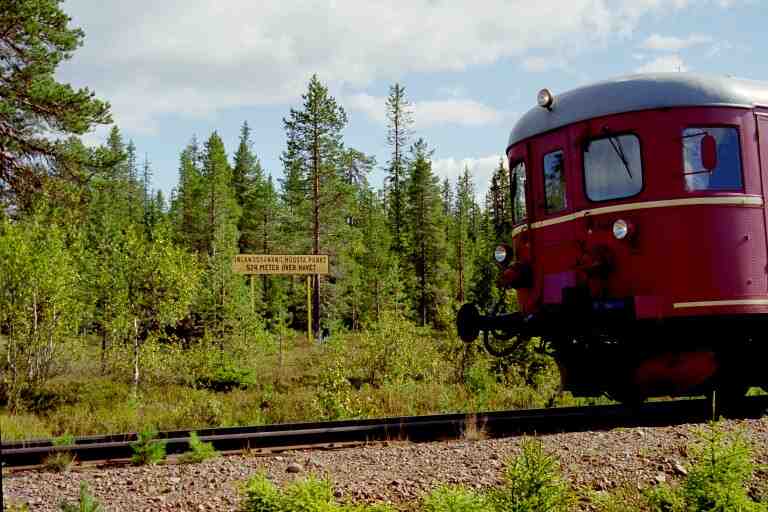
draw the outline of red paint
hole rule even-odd
[[[665,353],[642,362],[634,372],[633,385],[644,394],[651,395],[661,393],[675,394],[690,389],[703,383],[714,375],[718,368],[717,358],[713,352],[700,352]]]
[[[536,313],[544,303],[555,302],[565,281],[558,276],[564,276],[590,288],[593,295],[603,298],[634,298],[638,318],[705,315],[722,312],[729,314],[768,313],[768,306],[734,306],[699,308],[673,308],[674,303],[743,299],[768,299],[765,206],[698,205],[644,209],[592,215],[525,231],[512,241],[518,260],[529,263],[533,270],[533,287],[517,291],[521,307],[526,313]],[[632,205],[643,202],[695,198],[753,196],[762,198],[764,188],[768,190],[768,178],[760,173],[760,158],[768,165],[768,117],[756,117],[754,110],[740,108],[713,107],[709,108],[678,108],[625,113],[580,122],[528,139],[508,148],[509,162],[526,161],[529,223],[549,220],[580,211],[616,205]],[[739,192],[685,191],[681,136],[684,129],[692,126],[726,126],[739,128],[744,189]],[[640,137],[643,168],[643,188],[638,195],[620,200],[592,202],[585,196],[582,146],[585,139],[602,137],[604,126],[614,133],[632,133]],[[564,150],[565,161],[567,209],[553,214],[545,214],[543,200],[543,156],[556,149]],[[635,231],[629,239],[617,240],[612,235],[612,223],[619,218],[629,221]]]

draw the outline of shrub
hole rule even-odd
[[[75,460],[74,456],[70,453],[66,451],[58,451],[46,457],[43,464],[46,469],[52,470],[58,472],[65,472],[69,471]],[[64,434],[53,439],[52,443],[54,447],[70,446],[75,444],[75,438],[70,434]]]
[[[241,508],[241,512],[392,512],[390,507],[382,505],[340,505],[335,501],[331,484],[328,480],[324,480],[311,476],[292,482],[283,492],[274,485],[264,473],[259,473],[249,480],[244,490],[245,498]]]
[[[572,501],[568,487],[561,474],[558,462],[554,456],[546,453],[540,440],[528,438],[522,441],[522,453],[508,464],[505,471],[505,484],[500,488],[489,491],[489,498],[497,510],[508,512],[547,512],[568,511]]]
[[[166,454],[165,445],[165,441],[158,440],[156,439],[158,432],[154,429],[149,427],[144,430],[139,432],[137,440],[130,444],[133,451],[131,462],[137,465],[143,465],[147,464],[154,465],[165,459]]]
[[[238,367],[232,365],[227,364],[218,366],[208,373],[198,376],[196,382],[197,386],[214,391],[225,392],[235,389],[245,389],[256,384],[256,378],[252,370]]]
[[[424,498],[422,510],[425,512],[492,512],[495,510],[485,497],[471,490],[461,486],[442,486],[437,488]]]
[[[189,448],[191,449],[180,456],[180,461],[184,463],[198,463],[219,456],[219,452],[214,449],[212,443],[208,442],[204,442],[200,440],[196,432],[191,432],[189,440]]]
[[[699,439],[690,449],[693,463],[685,480],[676,488],[667,485],[659,486],[648,492],[648,500],[652,510],[673,512],[690,510],[705,511],[768,511],[768,504],[755,502],[748,494],[747,486],[753,475],[755,468],[751,458],[751,448],[741,432],[725,432],[718,423],[698,433]]]
[[[102,505],[88,492],[88,486],[85,482],[81,482],[80,489],[79,499],[77,503],[62,502],[60,505],[61,512],[102,512],[103,510]]]
[[[263,473],[259,473],[248,481],[244,491],[245,496],[245,500],[242,507],[243,512],[277,512],[282,509],[280,507],[281,494],[277,488]]]

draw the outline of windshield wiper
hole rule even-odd
[[[604,126],[603,131],[608,137],[608,139],[617,155],[621,161],[625,168],[630,178],[633,179],[633,177],[628,160],[627,159],[623,150],[620,140],[617,136],[611,134],[608,129]]]

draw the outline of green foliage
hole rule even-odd
[[[440,486],[423,499],[422,512],[495,512],[493,506],[484,496],[473,491],[460,486]]]
[[[406,244],[405,239],[405,232],[406,188],[407,178],[406,174],[407,164],[406,150],[408,143],[413,120],[412,106],[406,97],[405,88],[402,84],[396,83],[391,86],[386,104],[388,127],[387,142],[391,150],[391,155],[387,165],[388,219],[391,233],[392,249],[396,257],[403,255]]]
[[[75,439],[74,435],[67,433],[58,436],[53,438],[52,442],[53,446],[59,446],[57,447],[66,446],[71,446],[75,444]]]
[[[79,499],[77,503],[62,502],[60,505],[60,512],[101,512],[104,510],[100,503],[89,492],[87,483],[81,481]]]
[[[165,441],[157,440],[158,430],[148,426],[145,430],[139,431],[137,441],[130,444],[133,452],[131,459],[132,463],[138,465],[153,465],[158,463],[165,459],[166,455],[165,446]]]
[[[235,366],[231,364],[223,364],[214,368],[212,372],[197,376],[196,382],[197,386],[215,391],[224,392],[230,391],[233,389],[244,389],[256,385],[256,376],[252,370]]]
[[[750,446],[741,432],[727,432],[721,424],[714,424],[699,432],[699,440],[690,448],[692,465],[687,476],[679,487],[675,488],[665,485],[654,488],[648,494],[648,500],[652,510],[662,512],[686,511],[690,510],[718,512],[733,511],[768,511],[768,504],[755,502],[748,494],[748,486],[755,470],[752,460]]]
[[[84,35],[82,31],[69,26],[70,18],[59,8],[60,0],[3,0],[0,4],[0,46],[14,50],[5,52],[0,64],[0,119],[4,119],[0,135],[0,180],[17,194],[23,196],[30,193],[34,182],[27,173],[38,173],[47,166],[29,165],[38,159],[63,157],[63,143],[52,142],[46,139],[51,133],[70,134],[83,134],[94,125],[110,122],[109,105],[94,98],[93,93],[86,88],[75,90],[70,85],[57,82],[54,74],[60,63],[68,59],[81,44]]]
[[[244,501],[240,510],[244,512],[392,512],[389,507],[381,505],[343,505],[336,502],[330,481],[321,479],[311,476],[293,481],[283,490],[279,489],[263,473],[259,473],[248,481],[244,490]]]
[[[43,465],[46,469],[57,472],[68,472],[71,468],[75,461],[74,455],[67,451],[56,451],[45,458]],[[54,447],[60,447],[75,445],[75,438],[72,434],[65,433],[52,439],[52,443]]]
[[[55,373],[57,357],[77,327],[83,308],[77,293],[78,276],[65,232],[57,227],[46,224],[43,218],[37,216],[20,223],[0,222],[0,325],[0,332],[7,332],[6,341],[0,348],[2,354],[0,389],[6,389],[9,408],[13,411],[21,406],[22,395],[45,383]]]
[[[409,170],[406,214],[408,258],[413,274],[413,284],[416,288],[414,304],[418,320],[423,327],[429,323],[439,328],[445,327],[437,322],[437,312],[441,303],[447,300],[445,289],[446,263],[444,257],[446,250],[445,220],[437,176],[433,174],[431,164],[431,151],[423,139],[419,139],[411,148],[411,162]]]
[[[214,458],[219,456],[219,452],[214,449],[212,443],[208,442],[204,442],[200,440],[196,432],[191,432],[189,440],[189,450],[180,456],[180,461],[184,463],[199,463],[209,459]]]
[[[497,509],[512,512],[545,512],[568,511],[573,502],[568,487],[561,474],[558,461],[544,450],[543,445],[539,439],[526,438],[522,443],[520,455],[508,463],[504,474],[505,482],[501,488],[492,490],[489,494],[489,498]]]

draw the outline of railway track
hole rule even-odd
[[[505,411],[470,414],[449,414],[409,417],[394,417],[375,419],[268,425],[263,426],[199,429],[195,430],[203,441],[210,441],[219,451],[234,451],[246,449],[283,449],[312,446],[329,446],[367,442],[402,439],[419,442],[442,440],[461,437],[469,427],[481,428],[490,436],[596,430],[602,430],[619,427],[662,426],[683,423],[705,422],[711,418],[710,402],[703,399],[645,403],[637,408],[617,405]],[[51,440],[36,440],[1,444],[2,464],[7,467],[33,466],[41,464],[47,456],[57,452],[70,452],[79,461],[110,461],[130,458],[133,452],[129,444],[137,439],[135,433],[115,435],[78,437],[71,446],[54,446]],[[181,453],[188,450],[190,431],[164,431],[158,436],[165,441],[167,454]],[[768,412],[768,396],[749,397],[733,415],[740,417],[760,417]]]

